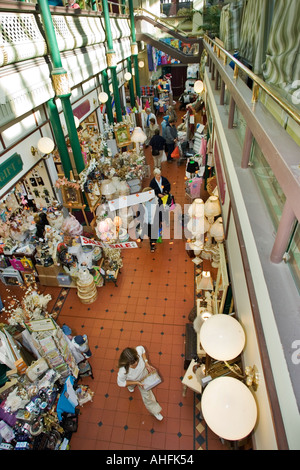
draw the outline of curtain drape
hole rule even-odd
[[[284,89],[288,92],[295,96],[296,90],[300,88],[300,40],[300,0],[285,0],[284,2],[277,0],[275,2],[274,11],[267,49],[266,54],[266,58],[263,70],[263,76],[266,82]],[[299,104],[299,99],[297,101],[293,104]]]
[[[236,0],[236,2],[225,5],[222,9],[220,19],[220,38],[223,42],[226,49],[230,51],[230,50],[239,49],[240,43],[240,31],[241,23],[243,8],[245,0]]]

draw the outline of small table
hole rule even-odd
[[[193,371],[193,367],[198,364],[194,359],[192,359],[188,368],[182,380],[183,388],[183,396],[186,396],[187,387],[197,393],[201,393],[202,391],[202,386],[201,384],[196,377],[195,373]]]

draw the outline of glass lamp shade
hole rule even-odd
[[[101,234],[106,232],[109,231],[110,227],[109,221],[107,219],[103,219],[105,220],[102,220],[98,223],[97,228],[98,230]]]
[[[221,208],[219,200],[217,196],[210,196],[207,200],[204,205],[204,211],[206,216],[209,217],[215,217],[221,214]]]
[[[116,191],[115,187],[111,180],[103,180],[101,184],[101,191],[104,196],[108,196],[114,194]]]
[[[197,288],[200,290],[213,290],[213,282],[211,277],[211,273],[208,271],[203,271],[201,275],[201,278],[199,283],[197,283]]]
[[[232,441],[237,441],[246,437],[251,433],[256,423],[257,417],[257,408],[255,400],[251,392],[244,383],[237,379],[232,377],[217,377],[206,386],[203,392],[201,402],[201,408],[204,419],[208,426],[215,434],[224,439]],[[203,323],[203,329],[210,319]]]
[[[204,202],[202,199],[198,198],[196,198],[190,206],[188,210],[188,215],[191,217],[195,217],[199,218],[204,216]]]
[[[202,93],[202,92],[204,88],[203,82],[201,80],[197,80],[194,84],[194,91],[199,94]]]
[[[125,80],[128,81],[132,78],[132,74],[130,72],[126,72],[124,75]]]
[[[100,103],[106,103],[108,100],[108,94],[104,92],[100,92],[98,96]]]
[[[118,228],[122,227],[122,221],[121,217],[117,216],[115,216],[113,221],[114,225]]]
[[[131,141],[137,143],[143,143],[146,141],[147,137],[146,135],[140,127],[135,127],[135,128],[131,136]]]
[[[43,154],[50,154],[53,150],[55,146],[54,142],[50,138],[46,137],[42,137],[44,138],[39,139],[37,146],[39,151]]]
[[[145,64],[144,65],[144,60],[143,62],[142,60],[138,62],[138,64],[139,68],[143,68]]]
[[[225,314],[217,314],[210,317],[203,325],[200,332],[200,341],[205,352],[211,357],[217,360],[226,361],[236,358],[243,350],[245,343],[245,334],[243,329],[239,322],[234,318]]]
[[[212,225],[210,228],[210,235],[218,242],[222,242],[224,239],[224,231],[222,217],[219,217]]]

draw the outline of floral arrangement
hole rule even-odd
[[[64,186],[71,187],[75,189],[79,189],[80,188],[80,184],[74,181],[69,181],[65,176],[63,177],[58,179],[55,183],[55,187],[59,188],[60,190],[61,186]]]
[[[37,289],[37,285],[33,284],[28,287],[20,284],[20,288],[24,290],[24,295],[21,301],[14,296],[12,296],[10,290],[6,289],[8,292],[8,296],[4,301],[5,305],[1,312],[7,315],[6,321],[11,325],[20,325],[24,327],[26,322],[33,320],[37,320],[52,316],[47,311],[47,306],[52,298],[50,294],[44,295],[39,293]]]

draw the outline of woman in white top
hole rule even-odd
[[[128,348],[124,349],[120,356],[118,365],[119,369],[118,373],[117,382],[120,387],[124,387],[127,386],[129,391],[133,392],[136,385],[138,386],[144,403],[149,412],[155,416],[159,420],[164,419],[160,412],[162,407],[157,402],[152,390],[146,391],[143,388],[143,384],[141,381],[148,373],[154,371],[154,367],[150,365],[146,356],[145,350],[143,346],[138,346],[135,348]]]

